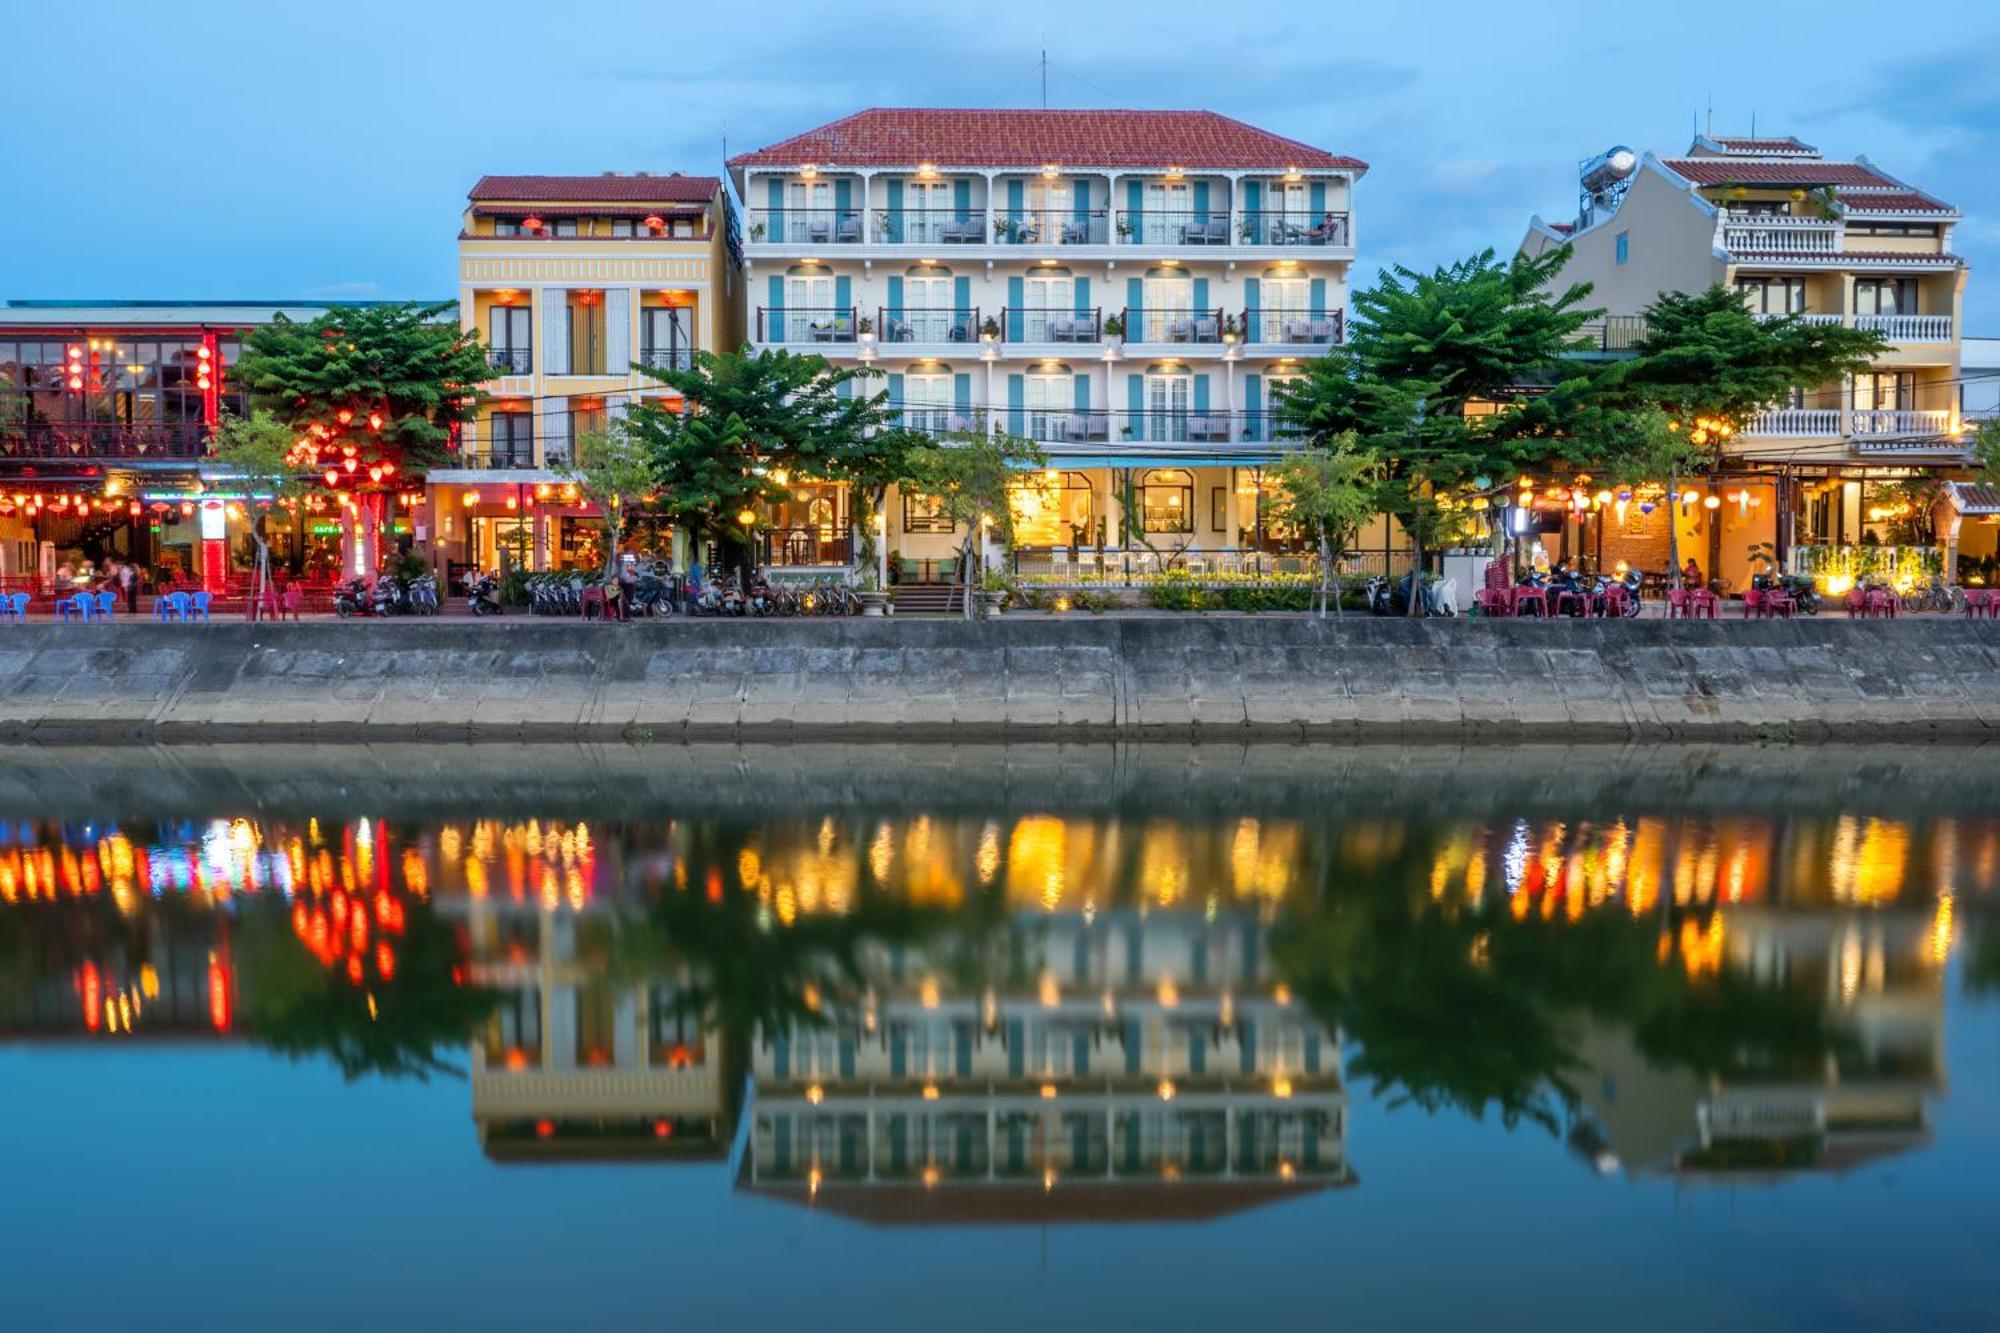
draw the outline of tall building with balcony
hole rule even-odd
[[[1702,137],[1679,157],[1615,150],[1585,168],[1623,153],[1622,168],[1585,175],[1577,216],[1567,223],[1532,219],[1520,250],[1533,256],[1567,245],[1575,252],[1561,280],[1592,283],[1592,304],[1605,307],[1604,350],[1629,349],[1643,330],[1643,310],[1664,292],[1698,292],[1719,284],[1736,289],[1754,312],[1879,330],[1890,345],[1873,367],[1845,382],[1803,390],[1759,416],[1731,441],[1717,477],[1723,504],[1687,515],[1683,540],[1709,570],[1742,587],[1750,544],[1769,541],[1781,549],[1896,544],[1894,506],[1874,502],[1871,491],[1925,472],[1951,473],[1966,462],[1961,376],[1962,298],[1969,271],[1951,243],[1961,215],[1953,206],[1862,158],[1835,159],[1794,138]],[[1979,553],[1991,554],[1990,530]]]
[[[728,165],[745,205],[746,326],[755,346],[801,349],[876,371],[904,421],[927,430],[1004,430],[1039,442],[1050,466],[1016,497],[1017,543],[1028,563],[1141,562],[1172,546],[1211,566],[1244,559],[1268,539],[1258,503],[1261,468],[1274,454],[1270,408],[1275,385],[1342,340],[1355,243],[1354,189],[1367,164],[1208,112],[871,109],[732,159]],[[840,487],[804,486],[794,507],[772,516],[772,564],[847,564],[855,514]],[[919,494],[890,499],[884,546],[903,557],[905,577],[935,575],[959,542]]]
[[[492,568],[503,562],[535,569],[592,564],[597,529],[594,511],[566,487],[558,468],[575,457],[576,445],[638,398],[668,393],[646,369],[687,368],[695,352],[740,344],[736,225],[722,182],[713,176],[607,173],[593,176],[485,176],[470,191],[459,241],[461,321],[491,348],[490,401],[462,435],[460,466],[430,472],[434,544],[444,562]]]

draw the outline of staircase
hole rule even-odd
[[[962,615],[964,608],[964,588],[956,584],[930,583],[902,583],[894,586],[890,598],[896,615],[953,614]]]

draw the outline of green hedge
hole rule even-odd
[[[1290,579],[1207,587],[1188,575],[1170,574],[1144,587],[1146,602],[1153,609],[1171,611],[1300,612],[1316,608],[1317,584],[1311,579]],[[1362,594],[1367,576],[1349,575],[1335,578],[1342,607],[1358,610],[1366,609]]]

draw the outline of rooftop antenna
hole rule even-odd
[[[1750,138],[1754,141],[1757,137],[1757,118],[1756,111],[1753,109],[1750,120]]]
[[[1713,137],[1713,105],[1711,92],[1708,97],[1706,111],[1706,126],[1703,133],[1705,137]]]
[[[1048,63],[1045,45],[1040,51],[1040,70],[1041,108],[1046,111],[1048,107],[1047,81]]]

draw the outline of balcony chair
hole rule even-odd
[[[1220,341],[1221,322],[1218,316],[1202,316],[1192,319],[1191,340],[1198,343],[1215,343]]]
[[[844,317],[837,317],[829,321],[810,321],[807,328],[812,342],[824,342],[847,341],[850,330],[849,321]]]
[[[884,319],[882,339],[885,343],[906,343],[914,341],[914,331],[912,325],[903,319],[887,315]]]
[[[1286,321],[1283,326],[1283,341],[1308,344],[1329,343],[1333,341],[1335,328],[1333,320],[1322,318]]]
[[[1060,243],[1067,245],[1072,244],[1087,244],[1089,239],[1089,230],[1087,222],[1064,222],[1060,229]]]
[[[813,243],[824,244],[829,242],[832,232],[831,222],[827,220],[814,220],[803,223],[802,228],[806,240]]]
[[[1181,229],[1181,243],[1188,245],[1225,245],[1229,243],[1228,217],[1212,217],[1188,224]]]
[[[1229,424],[1226,417],[1214,416],[1196,416],[1188,418],[1187,427],[1188,439],[1192,442],[1227,442],[1229,435]]]
[[[960,343],[970,343],[976,340],[973,316],[969,313],[954,315],[949,327],[947,337],[948,341]]]
[[[945,222],[940,231],[941,243],[974,244],[980,243],[984,235],[984,226],[981,220],[974,218],[963,218]]]
[[[1074,317],[1048,317],[1045,322],[1045,337],[1050,342],[1072,342],[1085,341],[1085,330],[1089,324],[1087,320]]]
[[[841,218],[836,225],[834,239],[835,243],[859,243],[862,239],[862,227],[859,217]]]

